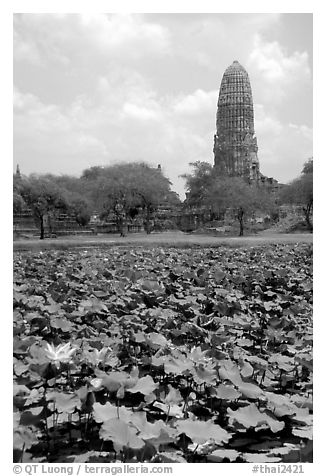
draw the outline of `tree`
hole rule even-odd
[[[126,224],[128,218],[133,218],[140,210],[144,215],[145,228],[148,233],[151,231],[151,224],[159,204],[170,196],[175,200],[175,197],[170,189],[170,182],[162,173],[160,169],[152,168],[147,164],[140,162],[135,163],[118,164],[102,168],[92,168],[83,172],[82,178],[86,182],[94,203],[101,211],[101,217],[109,216],[113,212],[121,236],[125,236],[127,227]]]
[[[86,187],[85,186],[82,179],[78,177],[67,175],[58,175],[60,176],[52,175],[46,175],[41,177],[47,178],[57,185],[59,187],[62,189],[66,190],[67,192],[76,194],[82,196],[85,194]]]
[[[62,190],[67,204],[67,213],[73,216],[78,224],[81,226],[85,226],[90,222],[91,214],[92,204],[88,196],[88,190],[84,180],[82,178],[66,175],[62,175],[58,176],[50,174],[40,176],[44,179],[54,184]],[[92,167],[92,170],[98,168]]]
[[[246,217],[256,211],[271,212],[275,205],[275,203],[268,192],[262,187],[252,184],[246,183],[242,178],[236,177],[231,177],[223,176],[215,179],[208,187],[204,193],[204,197],[203,201],[205,205],[210,207],[213,212],[223,215],[228,208],[235,210],[237,219],[239,223],[239,236],[243,236],[244,232],[244,222]]]
[[[305,162],[303,166],[302,173],[303,175],[310,174],[310,173],[313,174],[313,158],[311,157]]]
[[[103,173],[104,171],[105,173],[105,167],[101,166],[94,166],[84,170],[81,177],[82,180],[90,182],[100,178]]]
[[[75,219],[78,225],[82,226],[86,226],[89,222],[91,217],[91,210],[89,201],[85,198],[83,198],[80,194],[76,193],[72,193],[66,196],[68,207],[68,211]]]
[[[213,167],[210,163],[206,162],[197,161],[189,164],[193,169],[192,174],[184,174],[180,176],[186,180],[186,185],[187,195],[186,204],[190,206],[199,206],[203,205],[206,192],[209,187],[213,185],[215,178],[215,172]]]
[[[305,163],[302,170],[301,175],[283,188],[280,195],[280,203],[287,204],[294,204],[302,206],[302,209],[304,213],[307,226],[311,233],[313,231],[313,227],[312,223],[311,218],[313,207],[313,159],[309,158]]]
[[[240,177],[221,176],[212,165],[206,162],[198,161],[190,164],[193,168],[192,174],[182,175],[186,180],[187,195],[186,204],[191,206],[206,207],[210,212],[219,217],[224,216],[225,212],[228,208],[235,210],[240,229],[239,233],[242,237],[244,230],[244,223],[246,216],[255,211],[267,211],[271,212],[275,207],[275,203],[272,197],[264,187],[248,183]]]
[[[40,239],[44,239],[45,231],[45,217],[60,211],[66,211],[68,207],[67,201],[66,201],[63,190],[54,184],[51,180],[35,176],[31,176],[27,179],[21,179],[17,187],[20,195],[26,204],[31,210],[34,216],[36,223],[40,228]]]
[[[171,182],[164,176],[160,169],[151,167],[144,163],[137,163],[133,164],[130,164],[130,173],[132,181],[131,187],[133,191],[133,195],[135,199],[135,205],[138,205],[142,210],[144,215],[145,229],[148,235],[152,231],[155,215],[160,204],[166,203],[170,200],[172,203],[176,199],[175,194],[170,189]]]
[[[127,231],[127,219],[130,215],[131,210],[135,209],[140,204],[136,202],[132,187],[130,176],[124,165],[115,165],[103,169],[101,174],[92,178],[88,179],[88,187],[94,203],[99,210],[101,218],[105,218],[109,216],[113,213],[120,236],[125,236]]]
[[[25,203],[21,195],[18,193],[14,191],[13,196],[13,210],[14,214],[18,214],[21,213],[24,208],[25,204]]]

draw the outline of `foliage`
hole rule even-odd
[[[126,232],[128,218],[134,218],[137,214],[143,213],[145,227],[148,233],[153,229],[153,223],[159,205],[166,206],[174,206],[180,203],[178,195],[170,189],[171,183],[160,170],[141,162],[118,164],[106,167],[96,166],[85,170],[80,178],[66,175],[57,176],[52,174],[47,174],[39,176],[34,175],[28,178],[14,175],[14,209],[19,212],[26,201],[26,206],[31,208],[38,224],[41,228],[41,235],[44,236],[44,216],[53,215],[58,210],[62,210],[73,216],[80,226],[85,226],[90,221],[92,210],[97,210],[103,219],[114,214],[120,234],[124,236]]]
[[[312,446],[312,255],[310,245],[287,245],[283,244],[244,249],[222,247],[217,249],[132,249],[115,247],[104,249],[16,253],[14,259],[14,442],[15,461],[80,462],[144,461],[149,462],[311,462]]]
[[[28,178],[20,179],[19,182],[16,182],[15,187],[27,206],[30,208],[34,216],[36,223],[40,229],[40,238],[44,240],[44,221],[46,216],[57,213],[59,211],[66,211],[68,208],[68,204],[66,200],[62,189],[57,186],[49,179],[32,175]]]
[[[188,193],[186,205],[193,206],[206,207],[214,217],[223,217],[227,209],[233,209],[240,226],[240,236],[243,236],[244,223],[245,217],[256,211],[264,211],[272,214],[275,209],[275,201],[264,187],[248,183],[243,179],[239,177],[219,176],[211,164],[198,161],[191,164],[194,168],[193,173],[183,176],[186,180],[186,186]]]
[[[100,178],[103,172],[104,168],[104,166],[93,166],[89,168],[84,170],[81,177],[82,180],[87,183],[87,182],[91,182],[95,181]]]
[[[41,177],[52,182],[60,188],[64,190],[75,195],[84,196],[86,191],[86,188],[83,182],[80,178],[74,176],[66,175],[45,174],[40,176]]]
[[[141,162],[137,163],[118,164],[107,167],[93,167],[83,172],[82,178],[87,185],[90,194],[96,207],[101,211],[101,216],[104,217],[113,212],[115,215],[119,231],[123,237],[126,232],[126,218],[135,216],[139,209],[143,211],[145,218],[145,227],[148,233],[151,231],[151,222],[154,217],[159,204],[169,202],[175,203],[177,199],[176,194],[170,190],[171,183],[162,173],[160,169],[155,169],[144,163]]]
[[[302,174],[312,174],[313,172],[313,158],[309,158],[304,164],[302,171]]]
[[[310,231],[312,231],[312,224],[311,219],[313,204],[313,159],[311,158],[304,164],[301,176],[294,180],[288,185],[283,188],[280,195],[280,203],[302,205],[307,225]]]
[[[80,226],[84,226],[88,224],[90,220],[91,216],[91,207],[89,201],[81,196],[80,194],[76,193],[66,193],[65,195],[68,202],[68,212],[74,216],[75,220]]]
[[[214,168],[210,163],[206,162],[197,161],[189,164],[193,169],[192,174],[185,174],[181,176],[186,182],[185,186],[188,194],[187,199],[187,205],[192,206],[200,206],[204,204],[207,189],[212,186],[215,180]]]
[[[44,201],[44,196],[47,195],[46,202],[42,207],[44,214],[50,217],[58,211],[65,212],[75,218],[76,222],[81,226],[85,226],[89,221],[91,217],[91,204],[87,197],[86,189],[82,182],[79,178],[66,175],[57,176],[52,174],[46,174],[42,175],[33,175],[29,178],[15,175],[13,183],[14,193],[13,199],[14,213],[20,213],[24,208],[28,208],[20,193],[29,194],[28,205],[32,210],[39,226],[40,224],[40,202],[35,208],[35,202],[39,201]],[[33,190],[33,198],[31,195],[31,190]],[[30,204],[34,202],[33,206]]]
[[[14,214],[16,214],[21,213],[25,206],[26,206],[24,201],[22,197],[18,192],[17,194],[14,190],[13,197],[13,210]]]
[[[275,203],[266,190],[262,187],[252,184],[246,183],[243,179],[236,177],[224,177],[222,178],[216,178],[212,184],[207,189],[204,195],[204,202],[212,210],[221,214],[225,213],[227,208],[234,209],[240,226],[240,236],[243,236],[244,217],[249,215],[256,211],[266,211],[271,212],[275,207]]]
[[[76,221],[80,226],[84,226],[88,224],[90,220],[93,206],[92,202],[89,196],[87,187],[85,185],[84,181],[77,177],[66,175],[57,176],[48,174],[44,176],[50,180],[63,190],[68,206],[67,212],[74,217]]]

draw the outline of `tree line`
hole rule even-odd
[[[171,183],[159,168],[154,168],[143,162],[136,162],[103,167],[97,166],[86,169],[79,178],[66,175],[40,175],[32,174],[27,177],[15,173],[14,183],[13,207],[16,214],[27,208],[31,211],[40,232],[40,238],[45,239],[45,219],[63,213],[69,214],[82,227],[89,223],[92,213],[97,210],[101,219],[114,218],[118,230],[121,236],[126,236],[128,221],[141,215],[147,234],[152,231],[154,218],[160,205],[181,205],[180,197],[171,190]],[[311,157],[304,165],[300,176],[287,185],[282,185],[276,192],[261,184],[249,183],[239,177],[219,176],[211,163],[198,161],[190,164],[192,172],[182,176],[185,180],[187,197],[183,204],[184,209],[203,207],[211,212],[211,217],[223,217],[227,209],[232,209],[239,224],[239,236],[244,235],[244,224],[247,218],[254,213],[262,212],[272,216],[277,216],[278,207],[283,204],[296,204],[302,207],[308,229],[312,232],[313,184],[313,161]]]
[[[305,163],[301,172],[301,175],[295,179],[283,188],[280,194],[280,203],[289,204],[300,205],[303,211],[308,229],[312,232],[313,228],[312,220],[313,204],[313,158],[309,158]]]
[[[309,158],[305,163],[300,176],[288,184],[281,185],[272,190],[272,186],[264,185],[260,183],[250,183],[239,177],[221,176],[210,163],[198,161],[190,164],[193,173],[182,175],[186,182],[187,197],[186,202],[189,207],[203,207],[209,209],[214,217],[223,217],[227,209],[234,209],[235,217],[239,224],[239,235],[243,236],[245,219],[254,213],[261,212],[277,218],[279,206],[283,204],[289,205],[291,204],[301,206],[303,210],[308,230],[312,231],[313,185],[313,159]]]
[[[160,205],[180,204],[180,200],[177,194],[171,190],[171,182],[162,172],[160,168],[154,168],[145,163],[137,162],[136,163],[118,164],[105,167],[96,166],[84,170],[80,178],[65,175],[59,176],[50,174],[40,175],[32,174],[27,177],[15,174],[13,183],[14,192],[13,201],[14,213],[18,214],[27,208],[31,211],[40,232],[40,238],[45,239],[45,220],[49,217],[55,217],[62,213],[66,213],[72,216],[81,227],[88,224],[94,210],[98,210],[101,220],[113,216],[121,236],[125,236],[128,220],[140,214],[142,215],[145,229],[148,234],[152,231],[154,215]]]

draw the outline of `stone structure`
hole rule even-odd
[[[239,176],[244,178],[250,182],[256,182],[260,180],[261,176],[259,166],[257,140],[255,136],[254,125],[254,116],[252,92],[248,74],[238,61],[234,61],[226,70],[223,76],[221,83],[218,101],[216,124],[216,133],[214,139],[214,166],[221,175],[225,174],[229,176]]]

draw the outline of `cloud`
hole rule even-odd
[[[56,62],[65,64],[94,62],[95,57],[108,57],[108,59],[118,58],[121,62],[133,60],[153,55],[167,54],[170,46],[169,31],[158,24],[147,22],[145,17],[140,14],[133,15],[129,14],[95,14],[89,15],[81,14],[17,14],[14,17],[15,43],[15,53],[14,57],[16,61],[45,62],[43,63]]]
[[[298,75],[300,79],[310,79],[311,73],[308,62],[308,54],[305,52],[294,52],[291,56],[287,55],[285,51],[277,41],[271,42],[264,42],[258,33],[255,37],[254,48],[249,57],[249,64],[257,69],[265,80],[273,83],[276,81],[282,81],[283,84],[290,82],[297,81]]]
[[[17,61],[27,62],[36,65],[41,65],[41,57],[40,53],[36,44],[31,40],[29,42],[25,42],[15,30],[14,33],[14,59]]]
[[[200,113],[204,113],[216,108],[217,101],[218,95],[218,91],[212,91],[208,92],[198,89],[192,94],[184,95],[176,100],[173,106],[173,110],[178,114],[193,115]]]
[[[15,117],[14,125],[16,149],[16,160],[27,173],[35,170],[57,172],[62,169],[67,173],[81,173],[84,168],[99,164],[108,164],[119,161],[144,160],[154,165],[160,162],[179,193],[183,191],[183,180],[178,176],[188,171],[188,163],[198,160],[213,161],[213,142],[218,91],[206,91],[199,89],[188,94],[160,97],[139,74],[133,76],[127,74],[118,76],[99,77],[97,83],[98,87],[93,99],[86,96],[79,96],[67,107],[43,103],[37,96],[14,91]],[[301,171],[303,162],[312,154],[312,131],[308,126],[292,123],[284,123],[274,116],[261,104],[255,104],[255,124],[262,173],[273,176],[281,181],[288,181]],[[30,156],[38,157],[37,167],[33,161],[33,169],[25,162],[26,150]]]
[[[36,163],[40,172],[64,170],[68,173],[81,173],[84,167],[99,164],[108,164],[117,161],[144,160],[152,164],[161,163],[166,173],[174,183],[178,192],[182,193],[183,183],[179,176],[187,171],[189,162],[196,160],[213,160],[212,149],[217,96],[217,92],[198,90],[186,95],[175,97],[159,97],[150,89],[146,89],[145,83],[136,75],[132,82],[129,77],[127,89],[123,82],[113,88],[107,88],[113,78],[99,78],[97,95],[92,99],[80,96],[67,107],[45,104],[35,95],[23,93],[16,89],[15,94],[15,114],[14,127],[16,148],[15,152],[16,160],[27,174],[36,167],[33,160],[33,169],[27,164],[26,155],[43,158]]]
[[[307,140],[312,142],[313,138],[313,133],[312,128],[310,128],[305,125],[298,125],[290,123],[289,126],[291,130],[295,132],[299,135],[307,139]]]
[[[280,134],[282,131],[283,127],[281,123],[277,118],[267,115],[264,106],[260,104],[255,104],[254,111],[255,109],[255,127],[256,135],[260,136],[264,134],[273,134],[274,136]]]
[[[36,170],[41,173],[49,172],[56,173],[59,169],[71,174],[75,171],[77,162],[78,168],[89,161],[98,161],[107,156],[107,146],[89,130],[85,130],[82,126],[76,122],[70,112],[56,105],[42,103],[39,98],[31,94],[24,94],[15,88],[14,95],[14,146],[17,162],[21,164],[22,169],[29,173]],[[31,168],[30,161],[31,156],[33,160],[33,168]]]
[[[152,109],[140,106],[136,104],[133,104],[128,102],[123,105],[123,115],[126,117],[134,119],[143,121],[144,119],[145,121],[152,120],[156,120],[160,117],[159,116],[158,112]]]
[[[267,41],[264,33],[278,30],[280,15],[269,14],[239,15],[137,15],[16,14],[14,23],[15,37],[15,110],[14,123],[15,145],[15,163],[19,163],[23,172],[44,172],[80,174],[87,167],[121,161],[144,160],[154,165],[160,163],[179,193],[183,191],[183,181],[177,176],[189,170],[188,163],[197,160],[213,161],[213,147],[218,89],[224,70],[236,58],[248,69],[254,93],[257,138],[262,171],[281,180],[292,179],[301,163],[311,155],[312,132],[304,119],[309,107],[311,82],[307,56],[305,51],[290,53],[277,40]]]
[[[255,124],[256,133],[258,144],[258,155],[260,162],[260,168],[262,173],[268,176],[273,176],[280,181],[285,183],[291,180],[300,174],[304,163],[308,158],[312,156],[313,140],[313,136],[312,129],[304,125],[289,123],[283,123],[275,117],[268,115],[265,109],[262,105],[256,105],[255,110],[256,119]]]
[[[311,80],[311,71],[309,65],[307,52],[295,52],[291,55],[287,54],[285,50],[277,41],[269,42],[265,42],[259,34],[255,34],[254,45],[248,59],[247,66],[251,73],[257,87],[258,92],[263,93],[262,97],[266,100],[277,102],[282,100],[288,93],[292,94],[297,90],[304,85],[310,84]]]
[[[206,68],[211,71],[217,71],[224,64],[226,68],[234,59],[238,59],[241,63],[248,56],[248,52],[252,48],[255,33],[259,33],[277,25],[281,17],[281,14],[245,14],[216,14],[202,15],[192,14],[180,15],[180,19],[177,23],[177,28],[172,30],[172,36],[174,47],[173,54],[184,61],[185,59],[194,65]]]
[[[81,25],[84,31],[91,40],[101,49],[107,48],[116,50],[123,49],[126,51],[131,48],[131,54],[137,56],[148,54],[149,52],[164,51],[169,47],[169,32],[160,25],[152,23],[146,22],[145,17],[141,15],[120,14],[112,15],[89,15],[81,14]]]

